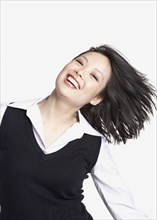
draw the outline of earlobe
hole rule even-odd
[[[95,106],[100,103],[103,99],[101,96],[97,96],[91,100],[90,103],[91,105]]]

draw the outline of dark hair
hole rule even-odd
[[[127,139],[137,138],[141,129],[144,128],[144,122],[149,120],[149,113],[153,114],[153,107],[156,108],[153,99],[156,96],[154,87],[150,84],[144,74],[141,73],[129,64],[129,62],[122,56],[120,52],[107,45],[104,45],[96,47],[92,47],[88,50],[80,54],[79,56],[88,52],[96,52],[104,55],[109,59],[112,71],[111,76],[106,86],[100,94],[104,98],[98,105],[94,106],[90,104],[83,106],[80,110],[81,112],[91,125],[98,131],[105,136],[108,142],[120,143],[121,142],[126,143]]]

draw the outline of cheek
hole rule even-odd
[[[105,79],[104,82],[103,80],[99,86],[99,90],[98,88],[99,91],[98,92],[99,94],[104,90],[107,85],[108,81],[108,79]]]
[[[97,83],[98,82],[91,82],[93,81],[89,82],[88,83],[85,87],[87,88],[85,88],[86,92],[90,93],[91,95],[94,94],[98,94],[100,91],[102,87],[102,85]]]
[[[83,91],[82,95],[81,95],[83,100],[86,100],[86,102],[89,102],[99,94],[99,87],[97,86],[90,86],[86,87],[87,88]]]

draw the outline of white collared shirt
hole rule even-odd
[[[73,140],[81,138],[83,135],[85,133],[97,136],[101,136],[102,140],[99,155],[97,161],[95,165],[91,171],[91,175],[97,190],[104,203],[114,219],[119,220],[127,220],[125,219],[134,220],[139,220],[150,219],[147,215],[136,207],[129,189],[120,175],[112,158],[106,139],[89,124],[80,111],[78,111],[79,121],[71,127],[59,138],[51,145],[45,148],[44,144],[44,140],[41,115],[37,103],[45,99],[47,97],[43,97],[36,100],[24,102],[17,102],[10,104],[5,104],[1,105],[1,109],[0,122],[1,122],[5,111],[8,105],[9,106],[27,110],[26,111],[27,115],[31,121],[33,126],[33,131],[36,139],[40,147],[46,155],[47,154],[52,153],[62,148],[69,142]]]

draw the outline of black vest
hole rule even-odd
[[[37,142],[34,135],[31,122],[26,115],[26,111],[18,108],[7,107],[6,111],[3,118],[0,130],[0,203],[1,207],[0,220],[91,220],[93,219],[86,209],[83,203],[81,202],[84,196],[82,194],[83,190],[82,189],[83,180],[87,178],[92,168],[96,163],[100,149],[101,141],[101,137],[84,134],[82,138],[70,142],[61,149],[53,153],[47,155],[42,151]]]

